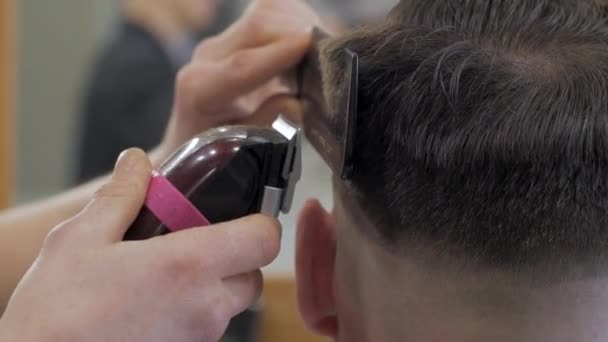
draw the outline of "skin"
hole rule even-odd
[[[26,207],[13,209],[0,214],[0,257],[3,275],[0,280],[0,298],[5,301],[12,295],[10,302],[0,321],[0,340],[39,341],[107,341],[111,340],[146,341],[217,341],[232,316],[255,302],[261,290],[261,277],[259,269],[275,258],[280,245],[280,230],[276,219],[256,216],[221,225],[192,230],[141,242],[122,242],[121,237],[141,208],[152,169],[189,138],[209,128],[228,123],[267,124],[271,117],[266,110],[289,110],[295,99],[284,92],[289,89],[279,80],[298,64],[310,46],[310,27],[317,24],[317,16],[299,0],[259,0],[254,2],[238,21],[224,33],[203,43],[191,61],[178,76],[175,106],[164,141],[148,158],[142,151],[132,150],[122,155],[113,175],[55,197]],[[15,286],[31,266],[14,293]]]
[[[334,211],[328,212],[316,201],[309,201],[300,214],[297,236],[296,270],[300,310],[305,323],[312,331],[336,341],[363,342],[381,341],[386,342],[411,341],[430,342],[441,341],[470,342],[496,341],[500,342],[519,341],[530,342],[607,341],[608,335],[608,278],[600,276],[568,281],[535,283],[532,276],[523,276],[497,270],[464,268],[465,262],[419,250],[397,254],[389,251],[371,235],[362,233],[376,228],[361,215],[355,215],[343,204],[346,194],[339,183],[335,186]]]

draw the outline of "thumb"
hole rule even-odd
[[[122,241],[124,235],[137,216],[143,205],[152,171],[152,167],[147,155],[140,149],[131,149],[122,153],[117,162],[110,180],[97,191],[91,201],[76,219],[80,225],[86,226],[90,234],[95,234],[106,242],[115,242]]]

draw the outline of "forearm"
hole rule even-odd
[[[0,312],[3,309],[16,285],[38,254],[42,243],[49,231],[54,227],[80,211],[103,180],[100,179],[65,193],[46,200],[6,211],[0,214]]]
[[[103,177],[52,198],[9,210],[0,213],[0,315],[4,309],[15,287],[38,255],[42,244],[49,231],[59,224],[80,212],[100,186],[106,181],[107,177]],[[162,151],[158,150],[150,154],[153,165],[158,166],[164,155]]]

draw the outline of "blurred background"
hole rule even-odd
[[[13,153],[16,182],[12,204],[18,204],[45,197],[110,170],[118,153],[125,148],[133,146],[151,148],[159,142],[172,102],[174,76],[179,67],[188,61],[190,53],[199,40],[222,30],[243,10],[246,0],[168,0],[155,11],[152,7],[164,1],[130,0],[62,0],[50,1],[28,0],[0,0],[0,23],[13,19],[13,29],[9,31],[16,50],[3,55],[14,55],[15,80],[5,94],[15,94],[12,117],[15,137]],[[284,226],[284,247],[279,260],[265,271],[268,279],[275,280],[269,286],[270,298],[266,298],[261,319],[277,329],[262,333],[261,341],[300,341],[295,333],[302,330],[287,318],[296,316],[293,294],[293,243],[296,212],[306,198],[317,197],[326,207],[331,208],[330,172],[307,144],[304,156],[304,178],[299,187],[293,214],[282,218]],[[327,19],[346,28],[383,17],[397,0],[315,0],[309,2]],[[243,342],[248,341],[237,332],[248,330],[248,316],[231,327],[236,333],[226,337],[226,341]],[[302,334],[301,341],[314,341]],[[172,18],[164,17],[167,12],[175,13]],[[8,49],[7,44],[0,43],[0,49]]]

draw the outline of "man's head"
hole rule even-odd
[[[387,23],[365,28],[325,43],[323,64],[327,94],[340,87],[345,47],[360,55],[359,122],[354,176],[350,182],[335,181],[335,209],[331,215],[312,202],[303,211],[299,225],[297,272],[302,315],[311,328],[344,341],[596,341],[608,339],[608,295],[605,269],[608,259],[608,79],[608,33],[596,1],[560,0],[455,0],[449,1],[404,0],[391,14]]]

